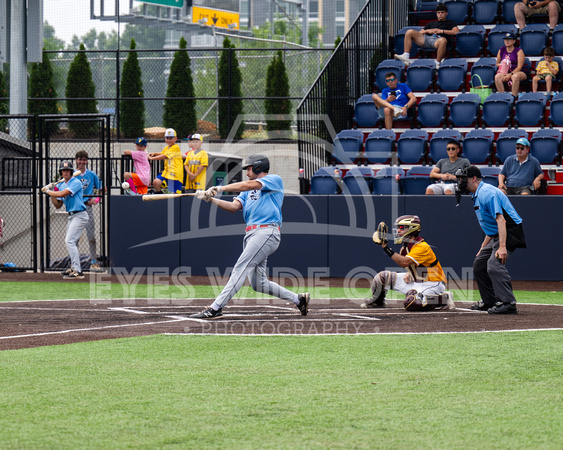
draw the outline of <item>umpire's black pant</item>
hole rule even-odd
[[[511,278],[506,267],[507,262],[513,251],[508,251],[508,255],[507,260],[504,264],[494,256],[499,247],[499,240],[497,235],[484,247],[481,250],[474,261],[473,267],[475,279],[477,283],[481,298],[485,305],[493,307],[496,302],[511,303],[516,303],[512,288]]]

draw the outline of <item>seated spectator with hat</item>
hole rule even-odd
[[[499,187],[506,195],[529,195],[540,188],[541,180],[545,178],[539,162],[536,158],[529,154],[530,146],[528,139],[524,138],[519,138],[516,143],[516,154],[506,158],[504,165],[498,177]]]

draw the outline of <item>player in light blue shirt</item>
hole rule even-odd
[[[242,210],[247,225],[243,242],[243,251],[236,263],[225,287],[212,304],[201,312],[189,317],[201,319],[216,319],[222,317],[222,309],[228,302],[242,287],[247,277],[255,291],[275,296],[294,303],[304,317],[308,313],[309,293],[296,294],[267,279],[267,258],[277,250],[281,240],[280,228],[282,221],[281,209],[284,196],[283,180],[277,175],[269,174],[270,162],[265,155],[251,155],[246,161],[243,167],[249,180],[222,186],[216,186],[204,191],[197,191],[196,197],[210,202],[227,211],[234,212]],[[222,200],[215,197],[220,191],[237,192],[242,193],[231,201]]]

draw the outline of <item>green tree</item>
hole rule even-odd
[[[92,79],[92,74],[85,50],[84,44],[80,44],[80,48],[69,68],[65,93],[67,100],[67,113],[72,114],[97,113],[97,102],[95,98],[95,86]],[[69,129],[75,133],[90,132],[94,132],[97,128],[97,124],[93,122],[71,122],[69,124]]]
[[[57,95],[54,83],[52,66],[47,54],[44,50],[42,56],[42,63],[33,63],[31,66],[31,72],[29,80],[28,111],[31,114],[58,114],[57,102],[56,99]],[[55,131],[58,127],[53,122],[51,125],[51,131]]]
[[[278,50],[271,63],[268,67],[266,82],[266,97],[283,97],[278,99],[274,98],[269,98],[265,100],[265,110],[267,115],[271,115],[278,116],[274,119],[267,119],[266,129],[269,133],[270,137],[283,137],[283,131],[290,131],[291,120],[287,120],[285,116],[290,114],[291,108],[291,101],[286,97],[289,97],[289,82],[286,69],[281,50]]]
[[[144,96],[143,86],[141,78],[141,72],[136,51],[130,51],[123,67],[120,88],[121,96],[125,98],[140,98],[140,100],[132,100],[130,99],[120,100],[120,129],[124,137],[128,138],[132,138],[144,135],[145,119],[145,105],[142,99]],[[135,39],[131,39],[130,49],[134,50],[136,47]]]
[[[223,49],[219,62],[219,124],[218,128],[220,137],[223,139],[227,138],[238,116],[243,113],[242,88],[242,76],[235,50],[232,50],[236,47],[226,37],[223,42]],[[244,130],[244,126],[241,122],[241,124],[235,133],[235,139],[240,139]]]
[[[179,43],[180,50],[176,51],[170,68],[170,72],[166,94],[166,99],[164,105],[164,114],[163,121],[166,128],[170,127],[175,129],[178,136],[186,136],[197,131],[196,99],[177,99],[184,97],[194,97],[195,94],[189,56],[186,50],[187,42],[182,36]]]
[[[64,50],[65,46],[64,41],[56,37],[54,27],[49,24],[46,20],[43,27],[44,39],[44,50],[51,51]]]
[[[6,86],[4,74],[2,70],[0,70],[0,114],[5,115],[9,114],[9,94]],[[7,125],[7,119],[0,119],[0,131],[5,132]],[[2,68],[2,64],[0,64],[0,69]]]

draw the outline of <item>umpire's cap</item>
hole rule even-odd
[[[248,167],[252,167],[253,173],[258,174],[262,172],[269,172],[270,165],[270,161],[265,155],[256,154],[248,157],[242,167],[243,169],[247,169]]]
[[[466,168],[458,169],[454,175],[458,178],[466,178],[464,177],[471,178],[476,177],[481,179],[482,175],[480,169],[476,166],[473,165]]]

